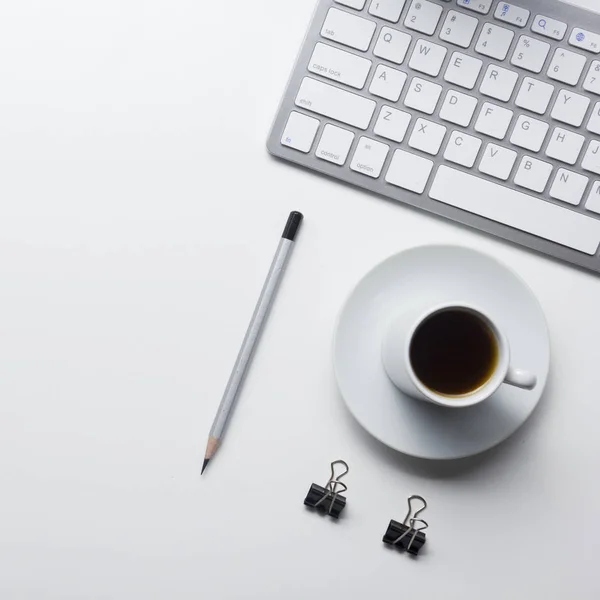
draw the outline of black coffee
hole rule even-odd
[[[467,311],[456,309],[450,309],[434,314],[422,323],[414,334],[410,349],[410,359],[415,374],[426,387],[439,394],[450,396],[461,396],[474,392],[488,381],[496,369],[498,358],[498,348],[496,338],[488,325],[477,316]]]

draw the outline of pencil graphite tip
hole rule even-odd
[[[201,471],[201,475],[203,474],[207,466],[211,459],[207,458],[205,459],[204,460],[203,465]]]

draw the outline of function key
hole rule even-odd
[[[563,22],[541,15],[536,15],[531,27],[532,31],[543,36],[551,38],[560,41],[564,39],[568,26]]]
[[[569,39],[569,44],[578,48],[592,52],[596,54],[600,53],[600,37],[598,34],[587,31],[580,28],[574,28]]]
[[[484,15],[488,14],[490,10],[494,0],[457,0],[457,4],[458,6]]]
[[[522,28],[526,26],[530,15],[530,11],[515,5],[504,2],[500,2],[498,5],[494,15],[496,19]]]
[[[308,153],[312,146],[320,124],[319,120],[305,115],[295,111],[292,111],[289,117],[281,139],[281,144],[287,146],[304,153]]]

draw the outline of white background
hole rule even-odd
[[[507,244],[270,159],[265,150],[266,136],[314,6],[312,0],[168,0],[21,0],[0,6],[0,596],[3,600],[212,599],[404,598],[480,600],[600,598],[597,562],[600,551],[600,398],[600,279]],[[459,243],[499,258],[530,282],[549,320],[553,356],[548,391],[532,419],[504,445],[480,457],[447,465],[409,460],[374,441],[349,416],[335,388],[330,352],[335,317],[346,295],[361,276],[382,259],[405,248],[434,242]],[[303,210],[307,219],[224,445],[202,479],[199,474],[206,436],[289,210]],[[411,492],[428,498],[428,547],[418,561],[384,548],[380,541],[390,518],[402,518]],[[330,461],[341,456],[351,464],[346,517],[337,524],[306,511],[301,503],[311,482],[325,483]]]

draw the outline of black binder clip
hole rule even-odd
[[[383,538],[383,542],[396,547],[416,556],[426,541],[426,534],[422,531],[428,527],[428,523],[421,519],[417,518],[420,513],[424,511],[427,506],[426,501],[421,496],[413,495],[408,498],[408,504],[409,510],[402,524],[392,519]],[[423,503],[421,507],[413,513],[412,503],[415,499]]]
[[[332,517],[338,519],[346,504],[346,498],[339,493],[344,492],[349,488],[339,480],[349,472],[348,464],[342,460],[337,460],[331,463],[331,477],[324,488],[316,484],[312,484],[304,501],[305,506],[317,509],[321,513],[328,514]],[[341,474],[335,475],[335,465],[342,465],[345,469]]]

